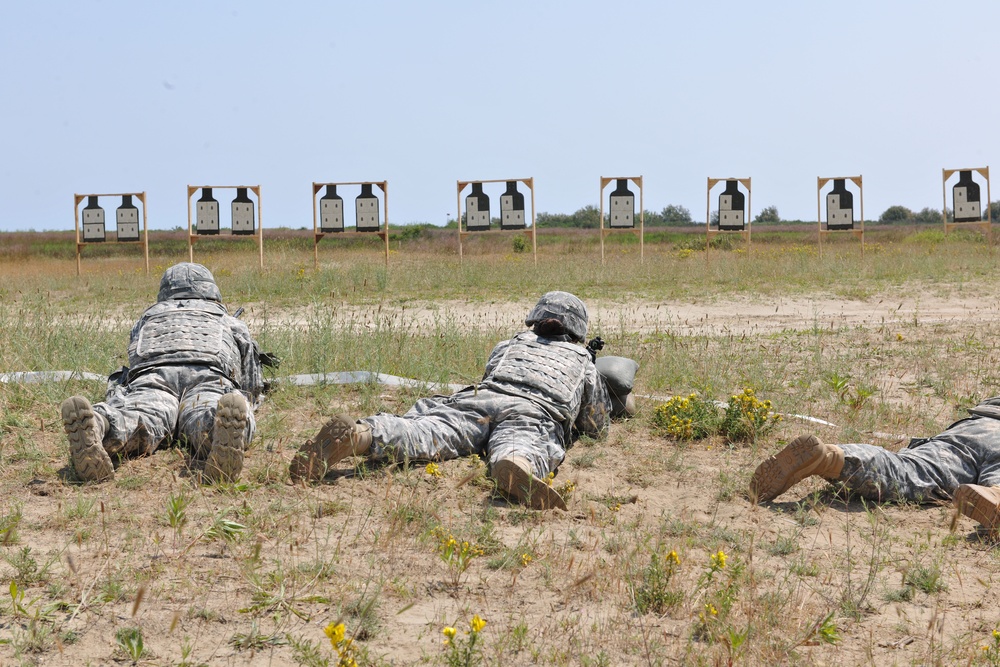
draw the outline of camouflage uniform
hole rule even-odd
[[[128,351],[129,367],[110,377],[105,402],[94,404],[93,411],[108,420],[102,444],[109,453],[149,454],[171,437],[187,443],[196,457],[203,458],[209,453],[217,404],[221,397],[230,392],[242,392],[249,407],[245,431],[245,442],[249,443],[255,428],[252,409],[258,404],[264,386],[258,347],[244,323],[228,314],[212,275],[204,266],[183,262],[167,269],[162,278],[157,303],[147,309],[132,328]]]
[[[860,496],[874,500],[918,501],[951,500],[960,484],[974,484],[989,487],[1000,486],[1000,397],[988,400],[971,410],[972,416],[954,423],[942,433],[931,438],[912,440],[908,446],[896,453],[868,444],[839,444],[844,453],[844,467],[838,479]]]
[[[585,307],[576,297],[561,291],[546,294],[525,321],[530,326],[554,314],[567,323],[566,334],[550,337],[526,331],[498,344],[490,355],[482,382],[452,395],[421,399],[403,416],[380,414],[359,421],[371,427],[372,443],[368,455],[375,459],[445,460],[473,454],[485,454],[491,467],[499,460],[517,457],[528,460],[536,477],[544,478],[558,467],[578,433],[597,438],[605,436],[610,422],[610,397],[587,349],[578,344],[586,336],[587,316]]]

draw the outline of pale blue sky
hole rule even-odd
[[[597,202],[599,176],[644,175],[646,209],[679,203],[704,219],[706,177],[753,177],[753,213],[775,204],[784,218],[816,219],[816,177],[864,174],[867,219],[896,203],[916,208],[941,206],[941,168],[989,166],[1000,154],[996,121],[998,52],[993,37],[1000,20],[1000,3],[992,1],[696,2],[274,2],[138,2],[134,1],[6,2],[0,27],[0,229],[72,229],[72,193],[147,191],[152,229],[187,225],[186,184],[261,184],[265,226],[312,227],[311,181],[389,180],[389,221],[442,223],[455,213],[455,180],[534,176],[538,212],[563,213]],[[117,201],[101,202],[112,213]]]

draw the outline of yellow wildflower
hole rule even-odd
[[[532,559],[531,555],[527,553],[523,553],[521,556],[521,561],[523,566],[527,566],[532,560]]]
[[[676,550],[672,550],[667,554],[666,559],[668,563],[673,563],[679,566],[680,560]]]
[[[330,640],[332,646],[335,648],[344,641],[345,635],[345,626],[342,622],[337,624],[331,623],[324,628],[324,632]]]
[[[726,565],[727,556],[721,549],[715,554],[711,554],[711,567],[718,569],[724,569]]]
[[[442,472],[439,466],[435,462],[431,462],[426,465],[425,471],[427,475],[434,477],[442,477]]]
[[[486,621],[477,614],[475,614],[470,622],[470,627],[474,633],[478,633],[486,626]]]
[[[457,635],[457,631],[455,627],[447,626],[443,628],[442,632],[445,637],[444,643],[449,646],[455,637]]]

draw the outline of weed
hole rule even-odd
[[[458,588],[462,577],[475,558],[485,553],[481,548],[466,540],[460,541],[439,527],[434,530],[433,535],[438,541],[438,554],[440,559],[447,567],[451,583],[454,588]]]
[[[786,556],[799,551],[799,546],[798,537],[794,535],[779,535],[772,544],[768,546],[767,550],[770,555],[777,556]]]
[[[926,594],[930,594],[942,591],[947,590],[947,586],[944,582],[940,566],[937,562],[929,565],[914,565],[907,569],[904,578],[904,584],[914,588]]]
[[[666,554],[661,556],[655,549],[650,558],[649,565],[641,572],[641,580],[632,586],[631,593],[636,609],[640,614],[652,613],[663,614],[680,604],[684,598],[684,593],[673,588],[670,583],[677,569],[680,565],[680,559],[676,551],[672,550]]]
[[[125,628],[119,628],[115,633],[115,639],[117,647],[130,659],[134,662],[137,662],[147,654],[144,645],[143,634],[140,628],[134,627],[127,627]]]
[[[457,628],[453,626],[447,626],[443,628],[446,664],[450,667],[468,667],[481,662],[482,658],[480,635],[487,622],[476,613],[469,622],[469,629],[464,632],[464,636],[460,636]]]
[[[652,417],[653,428],[666,436],[678,440],[702,439],[714,433],[719,427],[718,409],[713,401],[703,398],[694,392],[685,397],[674,397],[654,409]]]
[[[272,634],[266,635],[260,632],[256,619],[251,624],[249,631],[245,633],[236,633],[229,639],[229,644],[239,651],[251,650],[256,651],[270,647],[288,644],[287,637],[277,634]]]
[[[180,538],[187,523],[187,515],[186,510],[193,499],[182,493],[178,493],[169,495],[167,501],[167,505],[165,513],[165,519],[167,523],[174,531],[175,541]]]
[[[743,442],[752,444],[772,430],[777,422],[781,420],[781,416],[772,412],[770,400],[761,401],[757,398],[753,389],[745,388],[742,393],[731,396],[719,428],[720,433],[730,442]]]

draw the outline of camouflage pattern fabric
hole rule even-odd
[[[209,270],[199,264],[181,263],[167,269],[161,281],[158,302],[146,310],[132,328],[128,353],[130,365],[126,376],[110,381],[105,402],[94,405],[94,411],[104,416],[109,424],[104,440],[105,448],[111,453],[149,454],[171,437],[187,443],[197,457],[208,455],[217,402],[226,392],[241,391],[250,407],[245,442],[249,443],[254,430],[253,408],[259,405],[263,387],[263,376],[258,347],[245,324],[231,315],[219,301],[221,295]]]
[[[563,325],[568,335],[576,342],[582,342],[586,339],[589,317],[585,304],[577,297],[570,293],[562,291],[552,291],[543,295],[529,313],[525,322],[526,326],[531,327],[537,323],[550,318],[559,320]]]
[[[108,392],[105,402],[95,404],[92,409],[107,419],[109,426],[104,437],[104,447],[111,454],[150,454],[169,439],[176,439],[179,443],[188,445],[196,458],[204,458],[209,453],[217,403],[226,393],[239,391],[232,381],[222,376],[214,369],[202,366],[166,366],[150,369],[126,385],[117,385]],[[255,430],[255,422],[252,410],[248,412],[245,442],[250,442]]]
[[[404,416],[380,414],[360,421],[371,426],[373,441],[370,456],[377,460],[445,460],[473,454],[484,454],[490,465],[503,458],[523,457],[531,463],[535,475],[544,478],[562,462],[576,432],[596,438],[606,435],[610,420],[610,400],[604,383],[585,348],[569,343],[541,338],[531,333],[523,333],[496,346],[489,359],[483,381],[477,386],[464,389],[450,396],[420,399]]]
[[[942,433],[932,438],[911,441],[909,446],[896,453],[872,445],[862,444],[840,444],[845,454],[845,463],[839,480],[855,494],[875,501],[949,501],[960,484],[977,484],[985,486],[1000,486],[1000,419],[975,416],[954,423]]]

